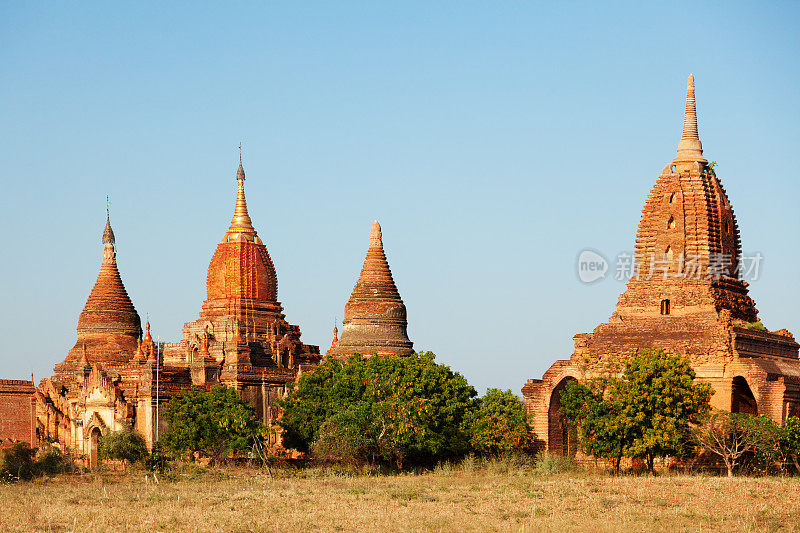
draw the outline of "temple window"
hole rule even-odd
[[[674,218],[675,217],[670,216],[670,217],[667,224],[667,228],[670,229],[674,229],[676,225]]]
[[[660,307],[660,311],[661,315],[669,315],[670,313],[670,301],[669,299],[665,299],[661,301]]]
[[[675,201],[676,193],[671,193],[669,197],[669,202],[672,203]]]

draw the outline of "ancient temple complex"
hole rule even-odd
[[[128,425],[140,432],[150,446],[165,428],[161,408],[173,395],[192,385],[207,387],[221,383],[235,388],[243,398],[252,404],[264,423],[273,425],[278,415],[276,401],[286,395],[288,384],[321,360],[319,348],[300,342],[300,328],[287,322],[277,295],[277,276],[272,259],[249,218],[244,191],[245,174],[240,161],[236,176],[237,196],[233,218],[213,256],[208,269],[205,299],[198,320],[185,324],[180,342],[156,344],[148,322],[143,332],[141,320],[126,291],[117,265],[115,238],[108,214],[102,238],[103,249],[100,271],[78,321],[76,342],[62,363],[55,365],[54,375],[34,387],[32,381],[0,380],[0,406],[22,414],[10,418],[0,435],[0,446],[5,439],[29,440],[33,443],[55,442],[90,465],[96,464],[99,436]]]
[[[357,353],[364,355],[411,355],[413,351],[413,343],[408,339],[406,308],[394,282],[384,251],[380,224],[375,220],[371,228],[369,245],[362,270],[344,310],[343,328],[341,338],[337,337],[338,331],[335,327],[333,343],[327,353],[328,356],[344,357]]]
[[[688,82],[683,132],[675,158],[664,168],[647,198],[636,237],[634,264],[636,268],[609,321],[598,326],[592,332],[576,335],[574,352],[569,359],[556,361],[541,378],[528,380],[522,390],[532,426],[542,445],[557,453],[575,452],[574,430],[567,427],[560,411],[560,394],[568,380],[583,380],[596,375],[610,356],[624,356],[645,348],[657,347],[689,357],[698,378],[713,386],[712,407],[725,410],[765,414],[781,424],[788,416],[800,414],[800,363],[797,343],[787,330],[770,332],[761,327],[754,302],[748,295],[748,283],[741,279],[742,255],[738,228],[731,204],[716,173],[704,156],[698,133],[693,79],[690,75]]]

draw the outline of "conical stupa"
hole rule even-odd
[[[380,224],[376,220],[371,227],[369,246],[361,272],[349,300],[345,306],[345,315],[341,336],[332,346],[326,355],[337,356],[346,356],[358,353],[365,355],[409,355],[413,353],[413,343],[408,339],[406,308],[395,285],[384,251]]]

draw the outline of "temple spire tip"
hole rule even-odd
[[[690,161],[707,162],[703,156],[702,144],[699,138],[697,120],[694,77],[691,73],[687,78],[686,100],[685,105],[684,122],[682,134],[678,147],[676,161]]]

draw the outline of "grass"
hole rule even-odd
[[[799,531],[800,523],[800,478],[733,478],[702,476],[611,476],[578,472],[546,474],[553,466],[523,465],[511,468],[474,461],[469,465],[444,465],[430,473],[383,476],[345,476],[322,470],[308,470],[302,476],[279,470],[273,479],[257,471],[204,472],[197,469],[181,471],[156,484],[142,473],[124,477],[108,474],[66,476],[0,486],[0,531],[488,531]]]

